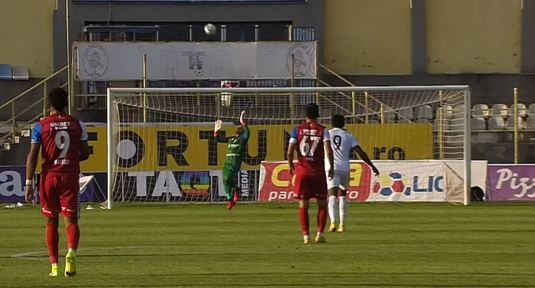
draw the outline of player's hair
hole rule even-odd
[[[332,126],[338,128],[343,128],[345,125],[345,118],[343,115],[339,114],[334,114],[332,117],[331,122]]]
[[[309,103],[306,107],[306,117],[309,119],[315,120],[316,119],[319,117],[319,108],[317,104],[313,103]]]
[[[63,88],[57,87],[53,89],[48,93],[48,102],[49,104],[54,110],[59,111],[64,111],[67,105],[68,101],[68,97],[67,93]]]

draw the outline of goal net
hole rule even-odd
[[[413,183],[414,193],[422,187],[434,187],[445,194],[444,201],[466,202],[470,184],[470,142],[469,119],[469,90],[467,86],[417,86],[413,87],[333,87],[287,88],[108,88],[108,196],[110,208],[112,202],[153,201],[165,202],[196,201],[216,202],[224,200],[221,172],[229,138],[235,136],[240,112],[245,110],[250,136],[236,186],[241,189],[241,201],[255,201],[259,200],[259,186],[263,184],[260,169],[263,161],[284,161],[291,128],[304,120],[304,107],[312,101],[320,106],[320,121],[329,127],[332,114],[346,115],[346,129],[355,135],[371,159],[386,160],[382,165],[382,177],[390,177],[391,184],[396,181],[394,168],[390,169],[387,163],[411,160],[438,160],[448,164],[450,177],[442,176],[441,183]],[[217,141],[213,134],[213,122],[219,119],[223,121],[222,141]],[[367,180],[368,186],[387,185],[388,179],[372,179]]]

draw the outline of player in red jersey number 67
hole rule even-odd
[[[50,106],[50,115],[40,120],[32,129],[31,145],[26,164],[26,201],[31,202],[34,196],[33,179],[41,147],[42,167],[39,193],[42,214],[47,218],[46,229],[46,238],[52,270],[49,276],[54,277],[58,275],[58,247],[59,239],[58,230],[59,214],[63,215],[66,223],[68,251],[66,256],[65,277],[75,276],[76,272],[76,252],[80,235],[78,224],[79,209],[78,205],[79,185],[79,175],[80,171],[79,162],[85,160],[89,157],[87,140],[88,136],[84,124],[80,121],[64,112],[68,99],[66,91],[60,88],[55,88],[48,95],[48,102]]]
[[[324,165],[326,155],[331,168],[328,172],[328,177],[333,178],[333,155],[330,141],[329,130],[324,126],[316,122],[319,115],[319,108],[315,103],[311,103],[306,106],[306,119],[304,123],[294,128],[291,133],[287,155],[288,163],[291,175],[296,174],[295,185],[295,189],[296,197],[299,201],[300,210],[299,217],[304,239],[304,245],[310,243],[309,228],[309,218],[308,214],[309,202],[310,198],[316,198],[318,205],[317,223],[318,231],[315,240],[318,243],[325,243],[324,232],[327,216],[327,184]],[[298,154],[297,168],[294,168],[293,160],[296,149]]]

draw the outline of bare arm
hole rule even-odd
[[[287,153],[288,165],[290,170],[290,174],[293,175],[295,171],[294,165],[293,163],[294,157],[294,153],[296,149],[296,143],[290,143],[288,147]]]
[[[81,141],[80,148],[80,154],[79,159],[80,161],[84,161],[88,159],[89,157],[89,151],[88,142],[86,141]]]
[[[360,157],[361,159],[371,167],[373,171],[376,176],[379,175],[379,171],[378,170],[369,158],[366,152],[358,145],[353,148],[353,149]]]
[[[26,165],[26,182],[25,186],[26,194],[26,201],[31,202],[33,199],[34,194],[33,185],[33,177],[35,173],[41,144],[39,143],[32,143],[29,152],[27,156]]]
[[[330,141],[326,141],[324,142],[326,154],[329,164],[330,169],[329,169],[328,173],[328,177],[331,179],[333,178],[334,174],[334,167],[333,152]]]

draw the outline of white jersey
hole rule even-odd
[[[338,128],[334,128],[330,130],[331,145],[333,153],[334,170],[346,171],[350,171],[350,166],[349,162],[351,158],[350,152],[351,152],[353,148],[359,145],[359,141],[350,133],[343,129]],[[325,164],[327,170],[330,168],[327,160]]]

